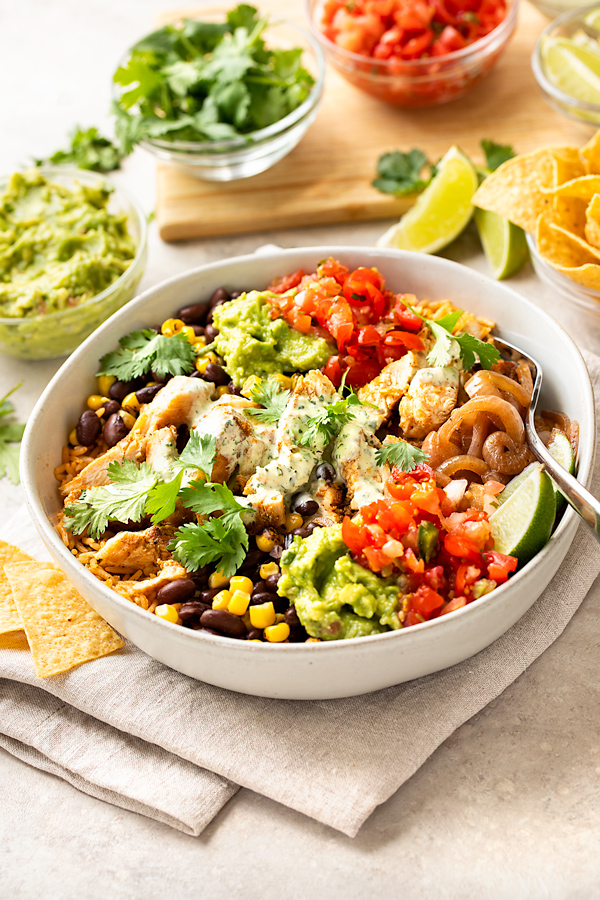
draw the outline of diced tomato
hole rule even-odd
[[[467,598],[464,596],[458,596],[445,604],[439,613],[440,616],[454,611],[463,607],[467,605]]]
[[[278,294],[282,294],[291,289],[299,285],[305,274],[303,270],[297,270],[296,272],[274,279],[269,286],[268,290]]]
[[[474,565],[467,563],[462,563],[458,569],[455,578],[455,591],[459,594],[464,594],[466,587],[471,585],[481,577],[481,569]]]
[[[336,388],[340,386],[343,374],[339,356],[332,356],[326,364],[323,370],[324,375],[329,378],[332,383]]]
[[[342,538],[351,551],[358,555],[361,553],[366,543],[365,531],[363,526],[353,522],[347,515],[343,520],[342,525]]]
[[[418,559],[412,549],[408,548],[406,551],[404,559],[404,564],[409,571],[420,574],[424,572],[425,564],[424,559]]]
[[[350,387],[355,388],[360,388],[376,377],[381,372],[381,367],[375,361],[365,361],[363,362],[358,362],[349,368],[345,383]]]
[[[478,547],[466,538],[462,537],[455,533],[448,533],[444,539],[444,547],[450,555],[460,558],[477,561],[481,561],[481,552]]]
[[[485,555],[488,568],[488,574],[489,578],[494,580],[499,583],[503,583],[507,580],[510,573],[516,570],[518,563],[517,558],[494,551],[488,551]]]
[[[438,593],[423,583],[411,597],[410,602],[411,609],[424,618],[428,619],[434,611],[440,608],[444,605],[444,598]]]
[[[407,614],[404,622],[404,626],[407,627],[415,625],[420,624],[425,621],[423,617],[413,610],[409,610]]]

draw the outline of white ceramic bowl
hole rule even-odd
[[[107,588],[74,558],[54,531],[53,524],[61,507],[53,474],[67,435],[80,414],[84,398],[94,390],[98,358],[115,347],[120,336],[171,315],[182,306],[207,299],[219,285],[231,289],[266,288],[272,277],[300,269],[313,270],[318,260],[331,255],[351,267],[378,265],[391,288],[432,300],[448,298],[461,307],[498,321],[498,334],[528,351],[542,363],[546,379],[541,405],[565,411],[580,424],[579,479],[588,485],[594,456],[595,417],[591,385],[583,359],[571,339],[549,315],[503,285],[448,260],[400,251],[329,246],[278,251],[213,263],[175,277],[145,292],[106,322],[66,361],[42,396],[30,418],[23,440],[21,474],[33,520],[49,551],[82,595],[114,628],[154,658],[187,675],[232,690],[260,696],[295,699],[331,699],[365,693],[429,674],[465,660],[495,641],[525,613],[542,592],[562,562],[580,521],[570,508],[545,548],[505,585],[456,612],[405,630],[358,639],[308,644],[267,645],[212,636],[161,621]]]

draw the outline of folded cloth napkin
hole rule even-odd
[[[471,659],[439,673],[368,695],[335,701],[280,701],[244,696],[197,682],[165,667],[132,646],[43,681],[37,679],[30,656],[17,644],[0,652],[0,745],[33,765],[60,775],[82,790],[197,835],[240,784],[353,836],[374,809],[391,796],[451,733],[502,692],[562,633],[600,571],[600,545],[583,525],[556,576],[528,613],[501,638]],[[0,534],[34,553],[34,546],[18,540],[24,521],[21,513]],[[597,395],[600,400],[600,358],[586,357]],[[592,492],[600,495],[600,460],[594,470]]]

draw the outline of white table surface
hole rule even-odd
[[[33,769],[0,750],[0,897],[12,900],[82,900],[134,898],[283,898],[326,897],[362,900],[366,898],[588,898],[600,896],[600,736],[598,650],[600,588],[598,582],[561,638],[498,699],[456,732],[394,797],[377,810],[354,841],[247,790],[240,791],[199,838],[188,837],[170,828],[88,797],[59,779]],[[109,128],[108,109],[111,72],[123,49],[151,28],[157,12],[183,5],[175,0],[0,0],[0,171],[9,171],[64,144],[66,132],[76,123]],[[151,224],[148,265],[142,288],[204,262],[249,252],[266,243],[295,246],[337,243],[372,245],[387,222],[266,233],[176,245],[164,245]],[[529,266],[509,283],[563,321],[580,345],[600,350],[598,326],[571,314],[539,284]],[[60,362],[25,363],[0,357],[0,394],[23,378],[24,384],[15,401],[24,419]],[[117,180],[135,193],[149,212],[154,206],[154,161],[140,150],[127,160]],[[451,250],[452,257],[486,271],[476,238],[470,234]],[[1,481],[0,503],[11,503],[19,490]]]

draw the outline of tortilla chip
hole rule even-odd
[[[588,242],[596,248],[600,248],[600,194],[595,194],[592,198],[586,210],[586,215],[585,236]]]
[[[574,268],[590,263],[596,263],[600,256],[595,255],[594,249],[565,229],[561,228],[554,223],[551,213],[542,215],[538,222],[536,238],[539,254],[544,260],[554,266],[562,266]]]
[[[588,174],[581,159],[577,148],[571,147],[564,147],[560,148],[549,148],[555,162],[555,186],[561,185],[565,182],[581,177]]]
[[[11,544],[0,540],[0,634],[23,630],[23,624],[19,613],[13,599],[11,588],[3,568],[5,564],[11,563],[33,561],[30,556]]]
[[[551,150],[543,149],[508,160],[486,178],[478,189],[473,198],[473,205],[491,211],[513,222],[532,234],[536,234],[536,226],[539,216],[552,206],[552,198],[546,191],[556,189],[556,161]]]
[[[30,648],[25,634],[23,630],[13,632],[0,635],[0,650],[18,650],[30,652]]]
[[[554,221],[558,225],[562,227],[583,239],[585,238],[586,213],[588,202],[577,198],[566,196],[555,196],[553,202]]]
[[[583,162],[587,174],[600,174],[600,131],[599,130],[579,152],[581,158]]]
[[[600,192],[600,175],[586,175],[564,183],[554,188],[551,193],[555,197],[565,197],[576,198],[587,201],[589,203],[593,195]]]
[[[587,264],[574,268],[552,264],[554,268],[583,287],[592,289],[596,291],[600,291],[600,265],[596,264]]]
[[[8,578],[30,647],[38,677],[45,677],[64,672],[84,662],[104,656],[124,646],[124,642],[87,603],[70,584],[59,568],[51,563],[34,562],[7,563],[4,570]]]

